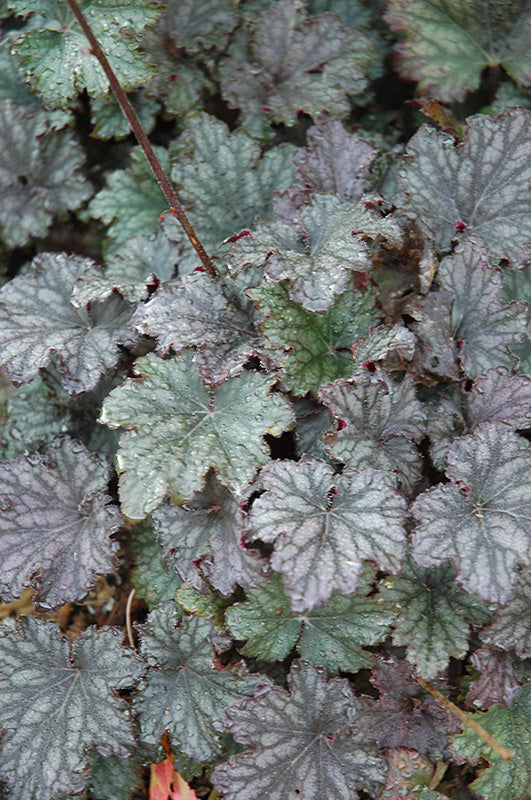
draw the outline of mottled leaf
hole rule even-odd
[[[228,762],[217,767],[213,774],[214,787],[228,800],[283,800],[288,797],[296,797],[300,800],[317,800],[332,796],[337,800],[358,800],[358,788],[377,793],[385,779],[385,763],[377,756],[370,737],[358,735],[356,728],[357,701],[346,680],[336,678],[327,683],[322,671],[298,661],[292,668],[289,677],[289,694],[279,687],[273,687],[260,697],[227,709],[223,716],[224,724],[239,743],[254,746],[252,751],[232,756]]]
[[[16,49],[26,74],[47,104],[63,108],[80,92],[85,89],[91,97],[109,94],[109,84],[101,66],[93,54],[82,30],[75,20],[67,4],[58,0],[10,0],[10,6],[18,15],[36,14],[36,23],[22,30]],[[114,0],[81,0],[80,6],[95,36],[106,55],[123,89],[128,92],[145,83],[152,76],[153,68],[137,49],[137,36],[148,25],[153,23],[161,13],[161,7],[151,0],[129,0],[125,3]]]
[[[444,259],[439,267],[438,278],[441,286],[452,293],[453,299],[451,314],[451,334],[459,353],[459,359],[466,374],[470,377],[475,377],[492,367],[500,365],[512,366],[514,360],[507,346],[524,338],[527,319],[526,306],[522,303],[500,303],[502,273],[489,267],[486,251],[476,237],[471,237],[456,248],[454,254]]]
[[[210,466],[215,469],[221,482],[234,489],[241,488],[250,482],[256,470],[268,461],[268,450],[262,438],[265,433],[277,435],[293,426],[294,418],[286,399],[277,394],[268,394],[273,378],[247,370],[240,377],[228,379],[220,387],[210,388],[204,385],[189,353],[185,353],[172,360],[162,360],[153,355],[137,359],[136,368],[139,378],[129,380],[110,394],[104,402],[100,421],[112,427],[123,426],[129,430],[121,437],[117,461],[120,478],[120,495],[123,512],[131,519],[141,519],[158,506],[168,492],[178,503],[188,499],[203,486],[205,476]]]
[[[459,582],[468,592],[473,592],[487,602],[502,603],[508,601],[518,577],[518,567],[530,564],[529,517],[531,510],[530,482],[531,452],[521,448],[517,436],[504,423],[488,422],[477,427],[474,433],[459,438],[449,449],[447,474],[451,483],[430,489],[419,496],[411,508],[419,524],[413,534],[413,554],[416,562],[427,568],[448,559],[455,567]]]
[[[93,127],[91,135],[99,139],[124,139],[131,134],[131,128],[116,99],[111,95],[100,95],[91,99],[91,122]],[[161,105],[157,99],[147,96],[142,92],[135,92],[129,99],[146,133],[150,134],[155,126],[157,115],[160,111]]]
[[[180,194],[181,202],[189,208],[190,219],[206,251],[214,253],[226,239],[236,232],[253,224],[255,216],[269,217],[271,198],[275,190],[292,183],[294,173],[291,161],[292,148],[287,145],[278,146],[263,153],[258,144],[242,131],[231,132],[225,123],[207,114],[190,114],[187,119],[187,125],[176,145],[175,158],[171,175],[175,184],[182,187]],[[188,245],[185,267],[191,262],[196,267],[199,259]]]
[[[447,667],[450,657],[461,658],[467,653],[470,624],[481,625],[488,621],[490,616],[487,606],[455,586],[455,572],[446,564],[429,569],[420,568],[408,560],[400,576],[384,579],[380,585],[381,598],[394,601],[397,605],[397,617],[394,624],[393,641],[395,645],[407,647],[407,657],[409,662],[416,666],[418,674],[429,681]]]
[[[134,558],[135,568],[130,576],[139,597],[143,598],[150,609],[168,600],[172,600],[182,585],[182,581],[171,563],[167,559],[162,557],[161,549],[151,525],[145,520],[132,527],[131,536],[127,544],[127,552]]]
[[[481,639],[486,643],[505,650],[513,649],[521,659],[531,658],[531,573],[523,573],[515,587],[513,596],[505,606],[498,611],[493,622],[481,635]]]
[[[518,375],[510,375],[506,368],[500,367],[490,370],[476,380],[470,392],[466,396],[466,402],[467,418],[470,425],[476,425],[482,422],[498,420],[517,428],[524,428],[531,427],[531,379]]]
[[[364,291],[356,289],[352,279],[346,291],[336,297],[334,304],[325,314],[313,313],[289,299],[286,282],[271,286],[264,284],[250,291],[249,296],[256,301],[259,310],[266,318],[259,326],[267,339],[278,352],[281,379],[284,386],[295,395],[302,395],[310,392],[315,396],[322,385],[350,373],[352,364],[350,346],[361,336],[365,334],[379,321],[380,315],[375,306],[376,293],[372,288]]]
[[[531,116],[523,109],[508,109],[494,120],[481,114],[469,118],[464,129],[464,142],[458,145],[450,135],[431,127],[423,126],[409,142],[400,175],[402,194],[399,198],[399,205],[408,213],[420,215],[435,235],[438,249],[448,251],[457,231],[479,236],[485,244],[494,263],[503,258],[509,259],[518,265],[531,258]]]
[[[183,580],[197,584],[199,575],[206,577],[212,586],[224,595],[231,594],[237,584],[244,586],[255,586],[259,583],[264,563],[257,552],[247,550],[242,543],[246,527],[246,518],[240,507],[242,499],[218,483],[213,474],[208,475],[205,488],[182,507],[164,505],[153,513],[153,525],[167,562],[172,563]]]
[[[359,471],[345,470],[341,476],[334,476],[331,466],[310,457],[305,457],[299,462],[275,461],[265,467],[261,474],[266,491],[253,505],[251,519],[255,537],[267,542],[276,542],[271,562],[272,568],[284,574],[286,591],[294,611],[306,611],[327,601],[334,590],[347,594],[357,589],[364,559],[376,561],[381,568],[394,572],[400,568],[405,548],[405,533],[402,525],[405,503],[380,472],[369,467]]]
[[[90,757],[90,780],[89,784],[92,798],[96,800],[130,800],[132,791],[139,790],[141,782],[138,765],[133,758],[128,758],[112,755],[105,757],[96,751]]]
[[[485,713],[481,712],[471,715],[478,722],[502,745],[510,749],[515,756],[512,762],[503,761],[469,726],[453,740],[453,748],[461,755],[475,764],[482,758],[486,759],[490,764],[470,786],[473,792],[477,792],[486,800],[522,800],[531,794],[531,774],[530,763],[531,741],[531,683],[524,690],[519,700],[506,709],[499,709],[495,706]]]
[[[131,307],[116,295],[107,301],[77,308],[72,301],[71,294],[75,280],[82,272],[93,268],[93,262],[89,259],[62,253],[42,253],[34,258],[32,273],[19,276],[0,289],[0,363],[6,375],[13,381],[27,383],[37,376],[40,369],[53,363],[62,375],[65,388],[72,393],[84,392],[95,387],[101,375],[113,371],[119,360],[118,344],[131,344],[134,338],[128,329]]]
[[[349,110],[347,94],[356,95],[364,91],[368,83],[368,74],[378,60],[377,48],[364,33],[347,28],[339,17],[330,13],[306,19],[303,3],[298,0],[281,0],[267,8],[259,18],[248,23],[247,52],[234,54],[222,67],[222,94],[231,107],[239,108],[248,113],[257,114],[267,111],[274,121],[294,125],[300,110],[313,116],[324,110],[345,117]]]
[[[92,187],[83,176],[81,170],[84,160],[83,152],[70,130],[55,131],[43,109],[31,107],[25,108],[10,100],[5,100],[0,103],[0,222],[2,238],[9,247],[25,245],[31,237],[44,237],[55,218],[64,216],[68,210],[75,210],[92,195]]]
[[[121,646],[122,633],[118,630],[90,628],[79,635],[71,646],[59,635],[56,625],[26,616],[13,630],[3,628],[0,634],[0,673],[4,679],[0,682],[0,724],[4,731],[0,774],[17,800],[49,800],[63,793],[80,792],[88,782],[88,750],[95,749],[104,755],[127,756],[135,744],[132,725],[126,703],[117,696],[115,689],[124,689],[135,684],[141,675],[141,665],[134,654]]]
[[[434,765],[417,751],[404,748],[399,748],[395,750],[388,750],[386,754],[389,765],[389,771],[387,777],[387,782],[380,800],[441,800],[444,796],[427,788],[432,782],[434,774]]]
[[[14,390],[13,395],[7,400],[5,418],[2,425],[0,451],[2,459],[14,459],[26,450],[35,450],[58,434],[68,432],[70,419],[67,410],[49,390],[39,376],[29,384]]]
[[[324,433],[331,428],[334,420],[329,410],[321,405],[316,406],[309,398],[303,398],[293,403],[297,419],[295,434],[297,453],[300,457],[306,453],[324,461],[330,460],[324,448]]]
[[[219,384],[228,377],[241,373],[243,365],[258,345],[259,337],[255,322],[257,315],[253,306],[245,297],[219,281],[215,281],[203,272],[195,272],[163,285],[146,304],[139,307],[131,322],[138,332],[157,339],[159,352],[166,353],[171,349],[177,351],[195,345],[198,349],[194,358],[204,379]]]
[[[485,646],[471,655],[471,665],[482,674],[472,682],[466,700],[467,706],[477,709],[486,709],[495,704],[500,708],[504,708],[519,699],[522,691],[522,687],[515,670],[515,658],[503,651]]]
[[[379,468],[395,480],[399,479],[408,493],[421,475],[421,458],[415,445],[422,438],[425,427],[425,410],[416,398],[414,384],[408,376],[400,383],[392,382],[383,372],[377,376],[362,374],[351,380],[339,380],[321,388],[318,396],[340,422],[340,430],[325,435],[326,450],[335,459],[353,468],[371,466]]]
[[[480,0],[390,0],[385,19],[393,30],[402,32],[405,36],[396,49],[399,73],[408,80],[418,81],[418,92],[447,101],[463,101],[466,93],[478,89],[482,70],[486,67],[502,66],[515,81],[526,85],[531,83],[530,37],[531,9],[527,2],[508,2],[504,0],[489,0],[488,4]]]
[[[242,697],[252,695],[257,687],[267,681],[263,676],[248,675],[243,666],[222,669],[213,664],[214,653],[210,641],[213,630],[210,621],[196,617],[187,618],[179,625],[179,616],[175,613],[174,604],[168,603],[151,612],[145,625],[140,626],[141,651],[148,663],[146,679],[135,699],[135,705],[140,721],[142,739],[149,743],[158,743],[163,732],[167,731],[171,740],[183,753],[200,761],[207,761],[218,755],[222,749],[221,735],[224,731],[219,717],[224,708]]]
[[[96,573],[112,572],[117,545],[108,538],[119,529],[122,519],[117,507],[112,505],[110,496],[106,493],[110,470],[104,458],[89,454],[83,445],[67,439],[58,439],[51,444],[45,456],[34,454],[0,464],[0,592],[6,598],[18,597],[27,585],[37,586],[37,598],[42,605],[52,607],[83,597],[94,583]]]
[[[415,347],[415,337],[411,330],[400,323],[380,325],[372,329],[354,342],[351,349],[353,361],[352,373],[356,374],[369,363],[382,362],[388,359],[400,362],[409,361],[413,358]]]
[[[376,155],[375,147],[354,134],[348,132],[339,119],[323,114],[318,117],[307,133],[308,146],[297,150],[292,157],[298,181],[313,192],[337,195],[341,200],[358,200],[362,195],[367,183],[370,166]]]
[[[392,604],[383,603],[375,597],[365,598],[374,577],[374,569],[367,565],[356,593],[347,597],[335,593],[325,605],[315,608],[308,614],[296,614],[290,611],[289,601],[285,594],[280,576],[275,576],[261,588],[246,591],[250,601],[236,604],[226,611],[227,623],[234,637],[247,640],[243,653],[266,661],[283,660],[295,645],[304,660],[315,665],[324,667],[330,672],[341,670],[352,672],[371,665],[372,656],[362,649],[362,645],[374,645],[386,637],[395,615]]]
[[[413,668],[405,660],[397,661],[391,658],[380,658],[373,670],[371,681],[380,692],[380,698],[364,710],[361,720],[361,726],[370,736],[374,736],[381,748],[392,748],[403,747],[416,750],[422,754],[434,757],[440,757],[448,743],[449,728],[456,729],[455,720],[453,724],[446,710],[426,692],[420,686],[415,680]]]

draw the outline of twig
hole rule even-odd
[[[135,644],[132,627],[131,620],[131,610],[133,599],[135,595],[135,588],[132,588],[129,594],[127,601],[125,613],[126,630],[129,642],[131,648],[135,649]]]
[[[206,272],[213,278],[217,279],[217,271],[198,238],[168,178],[161,165],[141,124],[132,106],[82,12],[75,0],[65,0],[90,43],[92,53],[97,58],[109,81],[110,87],[136,138],[146,157],[154,175],[170,207],[171,212],[179,221],[196,252]]]
[[[453,715],[457,717],[463,724],[469,727],[482,739],[506,762],[512,762],[514,759],[514,753],[500,744],[478,723],[465,712],[444,696],[430,683],[419,677],[415,678],[419,684]]]

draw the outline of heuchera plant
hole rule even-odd
[[[8,800],[400,800],[529,800],[531,736],[531,322],[531,3],[522,1],[446,0],[78,0],[84,16],[150,139],[168,204],[128,126],[105,74],[67,0],[0,0],[0,393],[0,794]]]

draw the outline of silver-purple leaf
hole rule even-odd
[[[257,687],[269,683],[263,675],[250,675],[242,665],[224,669],[215,664],[211,637],[215,633],[210,621],[197,617],[188,617],[179,624],[180,615],[175,611],[175,603],[169,602],[151,612],[145,625],[140,626],[141,651],[148,664],[146,679],[135,699],[135,708],[139,716],[142,740],[150,744],[159,744],[162,733],[167,730],[172,742],[186,755],[200,761],[208,761],[221,754],[223,727],[219,718],[226,707],[244,697],[252,695]]]
[[[228,377],[239,374],[247,358],[252,355],[260,339],[254,322],[258,316],[251,302],[243,295],[227,291],[205,273],[195,272],[164,284],[145,305],[139,307],[133,317],[132,324],[138,332],[157,339],[159,352],[165,353],[172,349],[176,351],[193,345],[198,348],[195,359],[204,378],[214,383],[220,383]]]
[[[470,237],[457,247],[454,253],[441,262],[438,273],[438,280],[443,288],[451,292],[454,297],[451,312],[451,327],[453,339],[459,350],[459,359],[468,377],[475,377],[490,368],[499,365],[512,366],[514,359],[507,346],[523,339],[526,333],[527,311],[525,304],[516,302],[504,303],[499,300],[503,282],[501,272],[490,267],[487,258],[487,251],[476,237]]]
[[[412,513],[420,523],[413,534],[413,553],[416,563],[428,567],[449,559],[456,570],[458,581],[467,591],[473,592],[485,601],[502,604],[507,601],[518,578],[519,567],[531,565],[531,535],[528,522],[531,514],[531,453],[520,445],[520,440],[510,428],[499,422],[486,422],[476,428],[473,433],[459,438],[449,449],[447,474],[451,483],[426,491],[420,495],[412,506]]]
[[[249,22],[246,52],[236,52],[222,65],[221,74],[222,95],[231,107],[256,115],[267,111],[274,121],[294,125],[301,110],[313,116],[324,110],[345,117],[350,109],[346,94],[357,95],[368,85],[368,75],[379,61],[375,44],[362,32],[347,28],[339,16],[327,14],[306,18],[304,3],[299,0],[281,0],[268,6],[254,24]]]
[[[89,259],[63,253],[44,253],[34,257],[33,272],[16,277],[0,289],[0,364],[5,374],[14,382],[27,383],[37,376],[40,369],[54,364],[62,375],[65,388],[71,393],[83,392],[94,388],[102,374],[113,372],[119,360],[119,344],[130,344],[135,340],[128,326],[132,307],[116,294],[103,303],[96,302],[88,306],[76,307],[71,296],[75,281],[83,272],[94,268],[94,263]]]
[[[358,788],[377,793],[385,781],[385,761],[378,756],[370,736],[360,734],[355,730],[359,703],[346,680],[336,678],[326,683],[324,671],[297,661],[292,667],[288,681],[290,693],[279,687],[273,687],[259,697],[227,709],[223,716],[224,725],[239,743],[252,746],[254,750],[232,756],[229,761],[217,767],[213,774],[213,784],[226,800],[286,800],[291,797],[300,800],[321,800],[332,797],[336,800],[358,800]]]
[[[376,155],[376,148],[356,135],[347,131],[340,120],[325,114],[321,114],[307,133],[308,146],[297,150],[292,157],[298,181],[313,192],[337,195],[341,200],[358,200],[362,195],[367,183],[370,166]]]
[[[411,491],[421,473],[421,458],[415,445],[422,437],[425,431],[426,413],[422,405],[416,398],[414,383],[408,375],[401,383],[392,382],[383,372],[376,376],[361,374],[350,380],[340,379],[321,388],[318,396],[340,422],[340,429],[325,435],[325,447],[331,457],[355,469],[367,466],[379,468],[393,479],[401,482],[407,492]]]
[[[519,699],[522,691],[522,684],[517,675],[517,659],[504,651],[485,646],[471,655],[471,665],[482,674],[471,683],[466,699],[467,707],[486,709],[495,704],[500,708],[505,708]],[[524,670],[520,669],[520,680],[524,680]]]
[[[484,115],[470,116],[464,128],[464,142],[457,145],[453,137],[433,127],[422,126],[409,142],[400,176],[402,192],[398,199],[399,206],[412,215],[420,215],[435,235],[438,249],[447,253],[458,231],[479,236],[487,247],[493,264],[502,259],[509,259],[517,265],[531,258],[531,114],[522,108],[506,110],[495,120]]]
[[[482,632],[481,639],[488,644],[504,650],[514,649],[517,655],[523,659],[531,658],[531,573],[525,571],[521,576],[514,590],[513,596],[505,606],[499,610],[492,624]]]
[[[406,536],[403,525],[406,502],[378,470],[368,467],[362,470],[346,470],[338,477],[329,465],[311,457],[304,457],[300,462],[274,461],[263,469],[261,475],[266,492],[256,500],[251,511],[252,537],[275,543],[271,560],[272,568],[284,574],[286,591],[294,611],[306,611],[327,601],[334,590],[347,594],[355,590],[359,582],[364,560],[374,560],[382,570],[399,571],[403,559]]]
[[[0,672],[4,678],[0,683],[0,726],[3,730],[0,775],[11,791],[9,795],[18,800],[46,800],[83,791],[88,782],[89,750],[95,750],[103,755],[129,756],[135,745],[134,729],[126,702],[117,696],[116,689],[125,689],[137,684],[143,670],[140,661],[131,650],[121,647],[122,633],[119,629],[102,629],[92,626],[78,636],[71,645],[60,635],[56,625],[25,616],[14,629],[2,628],[0,635]]]
[[[531,427],[531,379],[521,375],[511,375],[505,367],[499,367],[490,370],[475,381],[471,391],[466,396],[466,414],[469,425],[476,425],[486,421],[498,420],[506,423],[516,428],[524,428]]]
[[[108,538],[120,528],[122,517],[106,491],[111,471],[108,462],[102,457],[89,453],[83,445],[68,439],[56,439],[49,447],[45,455],[35,454],[21,456],[16,461],[0,463],[0,594],[9,599],[18,597],[27,585],[37,586],[37,599],[42,606],[53,607],[77,600],[84,596],[95,583],[95,575],[115,571],[114,555],[119,546]]]
[[[247,528],[245,515],[240,507],[242,499],[221,485],[213,475],[209,473],[204,490],[196,494],[190,501],[181,507],[165,505],[155,511],[152,520],[167,563],[172,563],[183,580],[197,584],[200,575],[206,577],[214,588],[224,595],[230,595],[237,584],[244,586],[257,586],[264,578],[261,573],[265,563],[257,551],[247,550],[243,545],[243,538]]]

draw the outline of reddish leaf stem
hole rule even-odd
[[[154,175],[170,207],[172,213],[179,221],[196,252],[206,272],[213,278],[217,279],[217,271],[198,238],[172,186],[159,161],[143,128],[132,106],[82,12],[75,0],[66,0],[67,3],[89,42],[92,54],[97,58],[109,81],[111,89],[136,138],[146,157]]]

